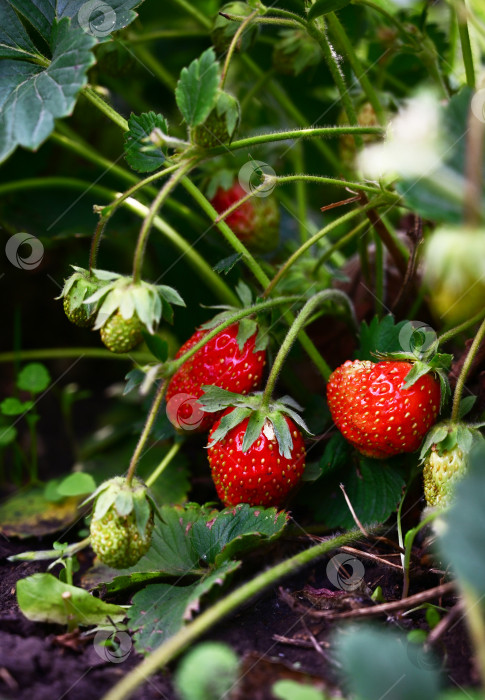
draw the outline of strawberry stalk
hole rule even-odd
[[[221,74],[219,87],[222,91],[226,80],[231,60],[239,40],[241,36],[252,20],[258,16],[260,10],[256,9],[255,11],[245,18],[244,18],[233,37],[227,53],[223,69]]]
[[[165,200],[176,186],[195,165],[196,161],[192,159],[181,165],[179,169],[174,172],[169,179],[160,190],[150,206],[149,211],[143,222],[140,230],[134,255],[133,270],[133,282],[136,283],[140,281],[142,268],[146,246],[153,222],[160,208]]]
[[[343,303],[349,309],[349,316],[357,332],[358,327],[352,303],[346,294],[337,290],[331,290],[327,289],[318,293],[309,300],[303,307],[295,320],[291,326],[279,350],[272,367],[262,399],[261,410],[264,411],[268,409],[274,389],[277,380],[284,362],[298,335],[304,327],[306,323],[319,305],[327,301],[333,301],[336,303]]]
[[[485,335],[485,319],[479,328],[465,360],[456,384],[453,400],[451,419],[451,421],[457,421],[459,418],[459,412],[461,399],[465,383],[475,357]]]
[[[160,385],[156,393],[142,432],[139,439],[130,462],[127,474],[126,481],[127,486],[131,485],[133,478],[135,474],[137,465],[142,455],[143,450],[151,432],[157,415],[164,397],[168,383],[165,379]]]

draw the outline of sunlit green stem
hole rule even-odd
[[[438,339],[438,343],[440,346],[472,327],[477,323],[482,320],[485,315],[485,308],[482,308],[479,312],[469,319],[465,321],[461,324],[443,333]]]
[[[174,457],[176,456],[183,444],[183,441],[176,441],[172,446],[169,451],[157,467],[147,479],[145,483],[150,488],[169,465]]]
[[[145,423],[144,427],[134,451],[128,470],[126,480],[127,485],[131,484],[133,478],[138,464],[154,424],[165,394],[168,381],[162,381],[157,390],[150,410]]]

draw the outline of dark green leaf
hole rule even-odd
[[[357,359],[376,361],[376,352],[386,353],[404,350],[400,341],[400,333],[403,328],[410,321],[405,321],[395,324],[393,316],[387,315],[381,321],[375,315],[370,324],[362,321],[360,332],[360,347],[356,355]]]
[[[79,91],[87,82],[86,73],[95,60],[90,50],[96,42],[95,38],[86,34],[83,30],[71,28],[69,20],[65,19],[53,24],[51,45],[52,53],[52,60],[46,68],[24,62],[7,59],[0,62],[0,83],[2,87],[0,94],[0,162],[4,160],[20,145],[32,150],[36,150],[51,133],[54,127],[54,120],[71,114]]]
[[[236,253],[232,255],[219,261],[213,266],[213,270],[220,273],[228,274],[233,268],[243,257],[242,253]]]
[[[220,68],[213,49],[209,48],[199,58],[194,60],[187,68],[183,68],[175,91],[176,101],[182,115],[189,126],[193,127],[203,123],[214,107],[217,95],[220,73]]]
[[[350,445],[340,433],[337,433],[331,437],[326,446],[319,464],[322,476],[336,470],[344,471],[348,468],[352,461],[352,449]]]
[[[323,15],[327,14],[331,12],[337,11],[350,4],[351,0],[317,0],[310,8],[307,15],[309,20],[313,20]]]
[[[168,345],[167,341],[163,339],[156,335],[152,335],[147,332],[143,332],[142,334],[146,345],[155,358],[161,362],[165,362],[168,357]],[[128,384],[124,392],[128,394]]]
[[[0,15],[2,19],[2,23],[0,29],[0,57],[15,57],[21,59],[34,59],[38,58],[39,54],[18,17],[7,0],[0,0]]]
[[[451,508],[445,515],[446,528],[440,537],[443,556],[451,564],[458,579],[475,591],[478,596],[482,597],[485,593],[485,510],[483,506],[483,494],[485,490],[485,472],[483,468],[485,457],[485,450],[484,446],[480,446],[471,453],[468,473],[464,479],[456,485],[454,502]]]
[[[37,573],[17,581],[17,599],[20,609],[27,618],[32,621],[62,624],[67,624],[70,615],[74,615],[77,624],[85,626],[121,622],[127,614],[121,606],[106,603],[90,594],[85,590],[62,582],[50,573]],[[70,593],[70,602],[66,603],[62,596],[66,593]]]
[[[168,126],[165,119],[161,114],[157,114],[153,112],[150,112],[139,115],[131,115],[128,121],[129,131],[125,134],[124,141],[125,158],[131,167],[138,172],[151,172],[159,168],[165,159],[165,155],[166,149],[158,145],[151,140],[151,134],[156,129],[160,130],[165,136],[168,132]]]
[[[348,692],[361,700],[374,700],[387,697],[397,700],[437,700],[439,691],[440,681],[438,670],[439,664],[432,654],[425,654],[420,645],[408,643],[396,634],[367,627],[353,627],[342,632],[337,638],[337,655],[346,679],[345,687]]]
[[[182,628],[200,608],[202,598],[216,585],[221,586],[224,582],[225,578],[239,567],[240,562],[226,562],[223,566],[208,575],[199,582],[185,586],[178,586],[161,583],[149,585],[133,597],[133,603],[128,614],[130,627],[137,630],[134,635],[135,647],[140,653],[148,653],[159,646]]]

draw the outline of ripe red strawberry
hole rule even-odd
[[[441,389],[439,377],[430,373],[418,375],[410,387],[408,375],[414,366],[412,362],[388,360],[376,363],[356,360],[346,362],[334,371],[329,380],[327,388],[327,398],[333,420],[345,438],[364,455],[381,458],[417,450],[430,427],[436,422],[440,408]],[[403,388],[408,377],[408,387]]]
[[[240,205],[236,210],[226,217],[225,221],[240,240],[249,248],[260,253],[270,252],[277,247],[279,238],[279,210],[276,200],[271,195],[267,197],[254,197]],[[211,202],[218,213],[222,213],[242,198],[248,194],[245,189],[236,181],[227,191],[221,187],[217,191]]]
[[[243,451],[243,441],[250,418],[246,418],[216,442],[214,442],[215,433],[220,427],[222,418],[238,410],[232,407],[227,409],[211,430],[209,437],[208,457],[213,478],[219,498],[227,506],[233,506],[239,503],[247,503],[251,505],[272,506],[280,505],[302,476],[305,465],[305,449],[302,434],[293,420],[287,416],[280,416],[287,424],[292,440],[292,446],[288,457],[281,454],[272,421],[266,419],[256,440],[247,451]]]
[[[241,394],[245,394],[260,387],[266,358],[265,350],[255,351],[256,332],[240,348],[237,340],[239,325],[236,323],[223,330],[185,362],[175,373],[169,383],[166,394],[167,414],[173,425],[179,429],[205,433],[218,418],[217,414],[204,412],[196,400],[201,397],[204,385],[212,385]],[[200,328],[182,346],[176,355],[178,359],[204,337],[208,331]]]

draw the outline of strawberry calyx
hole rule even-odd
[[[442,454],[457,448],[465,455],[469,454],[473,446],[477,443],[485,441],[485,439],[479,429],[479,425],[465,424],[467,423],[449,420],[443,421],[433,426],[428,433],[422,446],[420,454],[420,461],[423,462],[432,450]]]
[[[451,392],[448,378],[448,374],[453,357],[451,354],[439,353],[432,354],[432,349],[430,348],[425,352],[421,353],[417,352],[400,352],[382,353],[378,352],[374,353],[379,361],[405,361],[411,363],[412,366],[406,377],[402,388],[407,389],[414,385],[420,378],[429,373],[433,374],[438,378],[440,385],[440,409],[442,409]]]
[[[73,312],[84,307],[87,318],[91,317],[95,310],[95,305],[86,301],[90,297],[102,286],[103,282],[88,270],[78,266],[70,265],[75,272],[66,279],[60,295],[55,299],[58,300],[63,298],[69,302],[69,310]]]
[[[133,513],[135,518],[137,529],[141,537],[145,536],[149,521],[154,512],[161,518],[156,504],[147,487],[141,479],[134,477],[130,485],[126,478],[117,476],[102,483],[81,505],[84,505],[94,500],[93,512],[92,516],[94,520],[101,520],[112,507],[118,516],[125,517]]]
[[[168,286],[151,284],[144,281],[134,282],[132,276],[123,276],[117,273],[94,269],[91,274],[98,282],[98,289],[81,303],[95,305],[96,317],[93,329],[98,330],[102,328],[114,314],[118,313],[126,320],[131,319],[136,315],[148,332],[153,335],[162,317],[171,323],[173,318],[173,312],[171,304],[185,306],[185,302],[176,290]]]
[[[235,409],[223,415],[217,428],[211,435],[208,447],[212,447],[218,442],[224,439],[227,434],[245,420],[249,418],[242,442],[242,451],[247,452],[258,439],[262,432],[270,439],[276,438],[280,455],[288,459],[292,457],[293,440],[290,430],[284,416],[291,418],[306,434],[311,434],[299,412],[303,409],[295,400],[288,396],[284,396],[275,401],[271,401],[266,408],[263,404],[263,392],[255,392],[250,395],[242,395],[227,391],[214,386],[203,386],[204,392],[199,400],[200,405],[205,412],[214,413],[233,407]]]

